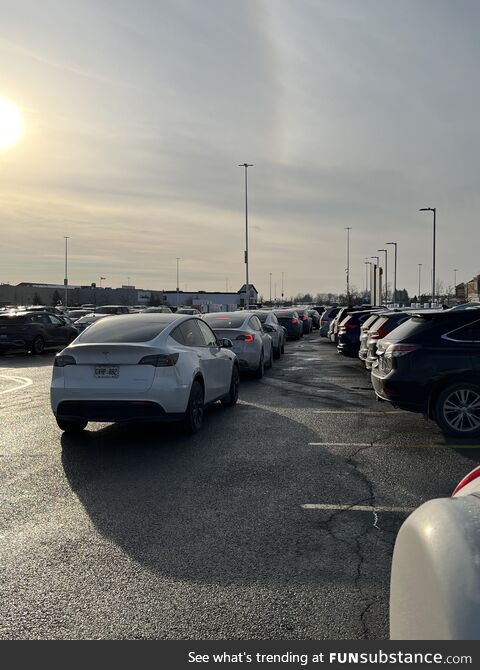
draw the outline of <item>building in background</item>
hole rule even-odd
[[[120,288],[100,287],[93,283],[86,286],[68,285],[68,306],[78,306],[84,304],[92,304],[98,306],[110,304],[132,305],[141,305],[164,304],[174,308],[182,306],[191,306],[197,308],[200,312],[234,310],[246,304],[245,285],[236,292],[183,291],[169,290],[147,290],[125,285]],[[34,304],[53,305],[63,301],[65,288],[64,284],[51,284],[23,282],[17,285],[0,284],[0,306],[26,306]],[[258,293],[254,286],[250,285],[250,291],[249,304],[256,304],[258,300]]]
[[[480,275],[477,275],[472,279],[467,282],[459,284],[455,287],[455,297],[458,302],[480,302]]]

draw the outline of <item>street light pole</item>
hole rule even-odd
[[[272,303],[272,272],[269,273],[270,283],[270,303]]]
[[[388,245],[394,245],[395,248],[394,253],[394,282],[393,299],[394,305],[397,301],[397,249],[398,243],[396,242],[389,242],[385,244]]]
[[[351,227],[346,227],[345,229],[347,232],[347,262],[346,275],[347,295],[347,303],[350,307],[350,245],[349,240]]]
[[[284,272],[282,272],[281,277],[281,294],[282,302],[283,304],[284,294]]]
[[[253,164],[243,163],[245,164],[239,164],[239,167],[244,167],[245,175],[245,242],[246,240],[245,249],[245,253],[246,279],[245,285],[246,289],[246,293],[245,308],[248,309],[249,305],[249,294],[250,290],[249,283],[249,258],[248,254],[249,250],[248,245],[248,179],[247,172],[249,167],[253,166]]]
[[[436,301],[435,300],[435,290],[436,268],[436,208],[429,207],[425,208],[422,208],[418,211],[429,211],[433,212],[433,250],[432,273],[432,302]]]
[[[418,301],[420,301],[421,289],[421,273],[422,263],[418,263]]]
[[[458,269],[455,268],[453,271],[454,271],[454,280],[453,295],[454,300],[456,297],[456,277]]]
[[[68,241],[69,237],[68,236],[64,236],[65,242],[65,266],[64,289],[65,292],[64,303],[66,309],[68,305]]]
[[[370,258],[374,259],[376,260],[376,264],[372,264],[374,265],[374,270],[373,277],[374,281],[373,292],[373,305],[376,306],[377,302],[377,271],[379,268],[379,256],[371,256]],[[380,299],[381,301],[381,297],[380,295]]]
[[[371,283],[370,281],[370,286],[369,288],[368,276],[369,268],[366,266],[371,266],[372,264],[370,260],[369,262],[367,258],[366,258],[364,263],[366,268],[366,279],[365,284],[366,288],[366,292],[367,294],[369,290],[370,292],[370,301],[371,299]]]
[[[176,305],[178,311],[179,305],[179,263],[180,259],[178,256],[176,259]]]
[[[388,301],[388,269],[387,271],[388,265],[388,250],[386,249],[379,249],[376,251],[380,252],[384,252],[385,254],[385,302],[387,305]]]

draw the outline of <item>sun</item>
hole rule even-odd
[[[23,134],[23,123],[21,114],[16,105],[7,99],[0,96],[0,150],[11,147],[17,143]]]

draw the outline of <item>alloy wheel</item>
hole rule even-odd
[[[480,393],[471,389],[464,389],[460,388],[453,391],[444,399],[442,411],[445,422],[453,431],[460,432],[469,433],[480,429]]]

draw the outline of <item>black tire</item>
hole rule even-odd
[[[282,342],[281,349],[281,351],[280,349],[282,356],[285,352],[285,337]]]
[[[31,353],[35,355],[42,355],[45,349],[45,342],[42,336],[38,335],[39,336],[36,336],[32,343],[31,350],[30,348]]]
[[[226,397],[221,400],[222,405],[225,407],[233,407],[237,403],[238,397],[239,388],[240,380],[240,374],[237,365],[234,365],[232,371],[231,381],[229,393]]]
[[[60,429],[66,433],[73,434],[78,434],[82,432],[86,427],[88,422],[84,420],[64,420],[57,417],[57,424]]]
[[[280,358],[281,354],[281,346],[279,345],[278,347],[274,348],[273,352],[274,358],[278,360]]]
[[[437,398],[435,405],[435,418],[438,425],[443,432],[449,435],[466,438],[472,437],[476,437],[480,435],[480,386],[472,383],[465,382],[451,385],[444,389]]]
[[[262,351],[260,359],[258,368],[256,369],[254,373],[254,377],[257,379],[261,379],[264,375],[265,370],[264,353],[262,348]]]
[[[198,432],[202,426],[204,413],[204,392],[202,384],[198,380],[194,380],[191,390],[188,404],[184,419],[184,429],[190,434],[194,434]]]
[[[274,358],[273,350],[273,346],[271,346],[270,355],[270,357],[268,363],[266,367],[270,370],[273,366]]]

